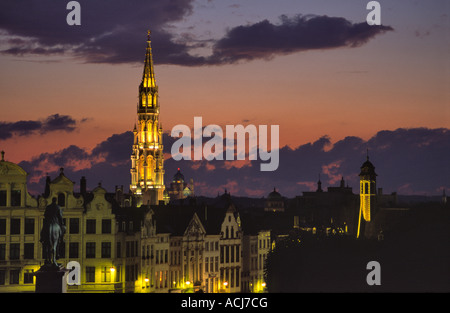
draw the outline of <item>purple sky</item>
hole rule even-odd
[[[142,73],[147,29],[151,29],[157,83],[160,91],[161,123],[168,134],[174,125],[183,124],[193,127],[194,116],[202,116],[204,124],[229,124],[280,125],[280,168],[274,173],[261,173],[256,162],[175,162],[169,158],[171,139],[166,135],[166,183],[170,180],[180,166],[188,179],[192,177],[200,194],[215,195],[226,188],[237,195],[266,196],[275,186],[284,195],[293,196],[314,188],[320,173],[324,187],[337,184],[342,175],[356,192],[358,167],[364,162],[367,147],[379,175],[379,185],[387,192],[437,194],[450,187],[449,154],[449,59],[450,34],[448,1],[380,1],[382,26],[371,27],[366,24],[366,2],[358,0],[338,1],[263,0],[231,1],[208,0],[200,1],[80,1],[82,26],[67,26],[66,21],[66,3],[47,0],[18,2],[6,0],[0,3],[0,104],[0,146],[7,160],[21,164],[29,172],[30,190],[38,191],[46,174],[55,175],[61,166],[76,183],[84,174],[93,188],[99,181],[112,192],[115,185],[129,186],[130,132],[136,119],[137,92]]]

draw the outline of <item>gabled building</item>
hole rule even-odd
[[[240,218],[236,209],[232,204],[222,207],[186,204],[187,205],[170,205],[152,206],[152,218],[155,222],[156,234],[169,234],[169,277],[171,284],[169,292],[193,291],[214,292],[239,292],[241,288],[242,254],[242,241],[243,235],[240,225]]]
[[[63,218],[67,229],[64,237],[65,243],[63,249],[62,258],[58,261],[64,265],[71,261],[76,261],[81,265],[80,285],[68,285],[68,292],[135,292],[139,290],[140,284],[136,282],[139,275],[140,261],[140,223],[141,217],[136,215],[130,210],[123,214],[123,210],[117,204],[113,195],[108,193],[100,184],[90,192],[84,189],[86,178],[82,178],[80,185],[80,193],[74,193],[74,183],[66,177],[62,168],[59,175],[48,184],[49,195],[40,196],[38,200],[40,209],[45,211],[45,206],[50,203],[52,198],[56,197],[63,212]]]
[[[11,162],[5,161],[5,154],[2,150],[0,164],[0,292],[15,292],[19,291],[30,292],[34,292],[34,278],[33,273],[39,269],[41,262],[41,255],[39,239],[40,226],[42,225],[43,211],[39,209],[37,200],[30,195],[27,190],[27,178],[28,174],[19,166]]]
[[[48,176],[45,192],[36,199],[29,195],[26,188],[26,172],[17,165],[2,159],[0,163],[1,172],[0,179],[0,193],[5,194],[6,201],[1,201],[0,212],[0,292],[34,292],[34,274],[44,263],[39,233],[42,228],[45,208],[55,198],[62,210],[66,231],[58,262],[65,266],[71,261],[76,261],[80,266],[80,275],[79,284],[68,286],[68,292],[137,292],[141,284],[137,279],[140,274],[140,222],[143,218],[137,215],[134,220],[129,210],[126,215],[121,215],[121,209],[117,206],[113,195],[109,194],[100,185],[89,192],[84,189],[85,179],[81,180],[79,193],[74,191],[75,183],[66,177],[62,168],[58,176],[52,180]]]

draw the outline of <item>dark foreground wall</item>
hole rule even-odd
[[[385,240],[381,241],[358,240],[345,236],[321,237],[304,234],[294,235],[284,242],[279,244],[267,261],[267,284],[269,292],[450,292],[450,210],[437,207],[414,209],[392,232],[385,235]],[[369,286],[366,281],[366,277],[371,271],[366,268],[369,261],[376,261],[380,264],[381,286]]]

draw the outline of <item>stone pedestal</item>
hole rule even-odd
[[[36,278],[36,286],[35,293],[66,293],[67,289],[67,285],[66,276],[69,271],[63,267],[49,266],[44,265],[34,274]]]

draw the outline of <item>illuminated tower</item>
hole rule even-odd
[[[372,220],[375,212],[376,206],[376,177],[375,168],[373,164],[369,161],[369,157],[367,154],[367,159],[361,167],[360,178],[360,208],[359,212],[358,223],[357,238],[359,238],[360,234],[364,234],[366,227]]]
[[[158,100],[158,87],[156,84],[153,65],[150,35],[150,30],[148,36],[144,68],[142,80],[139,86],[139,100],[137,108],[137,123],[134,128],[134,140],[131,157],[131,181],[130,190],[135,196],[137,206],[149,204],[156,204],[163,199],[164,189],[164,174],[162,132],[162,128],[159,122],[159,116],[160,108]]]

